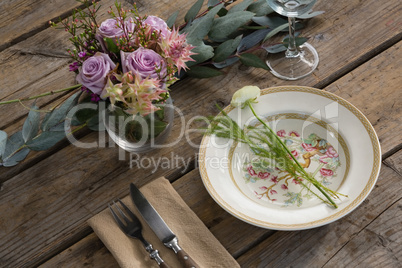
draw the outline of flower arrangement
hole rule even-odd
[[[202,11],[205,0],[197,0],[185,15],[183,24],[174,28],[179,11],[172,14],[166,21],[154,16],[141,16],[134,5],[134,9],[124,10],[117,1],[114,8],[109,11],[110,18],[101,23],[97,21],[98,2],[90,0],[78,0],[84,8],[74,10],[72,16],[57,23],[49,22],[52,27],[60,26],[72,35],[70,40],[74,48],[67,50],[73,60],[68,69],[76,74],[77,84],[67,88],[55,90],[26,98],[1,101],[0,105],[23,102],[63,92],[76,91],[64,102],[46,112],[45,116],[41,121],[40,114],[41,110],[33,102],[22,129],[9,137],[6,132],[0,130],[0,166],[14,166],[25,158],[31,150],[38,151],[47,150],[67,136],[85,127],[97,131],[101,126],[99,115],[101,107],[109,105],[124,116],[143,117],[157,130],[154,134],[158,135],[167,125],[163,122],[164,104],[169,98],[168,88],[183,74],[198,78],[207,78],[224,74],[221,69],[240,61],[244,65],[267,69],[265,62],[253,53],[260,50],[272,53],[286,50],[287,41],[286,36],[281,43],[266,43],[270,38],[288,27],[287,21],[271,9],[264,0],[246,0],[234,5],[228,0],[207,0],[207,9]],[[79,101],[98,105],[98,109],[86,109],[78,111],[73,118],[68,118],[68,114]],[[320,11],[307,13],[297,19],[306,19],[322,14]],[[308,39],[298,36],[295,40],[299,46]],[[141,139],[144,134],[137,131],[133,136],[134,140]],[[130,129],[136,130],[137,121],[130,125]],[[298,29],[303,28],[302,24],[298,23]]]
[[[300,185],[310,193],[325,203],[337,209],[337,205],[334,200],[339,198],[340,193],[335,192],[324,185],[315,178],[315,174],[319,171],[323,177],[334,175],[331,169],[323,168],[324,164],[329,164],[326,160],[339,157],[332,146],[329,145],[320,159],[321,164],[313,175],[307,172],[297,159],[299,156],[298,152],[289,148],[281,138],[284,138],[286,134],[284,130],[280,130],[276,133],[257,115],[252,104],[256,103],[260,94],[260,89],[255,86],[246,86],[235,92],[232,98],[231,105],[242,109],[248,107],[251,111],[262,127],[258,127],[253,125],[246,125],[243,130],[238,124],[222,110],[220,115],[211,118],[211,123],[206,134],[229,139],[242,143],[247,144],[255,156],[259,157],[258,161],[251,163],[246,163],[244,169],[247,181],[254,180],[267,180],[273,172],[278,175],[271,178],[272,185],[269,187],[260,187],[265,192],[256,194],[260,199],[264,194],[270,201],[276,201],[269,196],[277,193],[273,188],[281,180],[287,181],[292,179],[293,183]],[[317,146],[318,137],[313,135],[301,145],[308,153],[309,148]],[[290,201],[286,203],[295,202],[300,206],[302,201],[300,197],[293,193],[287,192]],[[291,131],[288,136],[300,136],[296,131]],[[282,190],[287,190],[287,184],[281,184]],[[265,166],[262,170],[257,170],[262,166]],[[313,145],[308,145],[307,142],[314,143]],[[324,140],[319,140],[320,143],[324,143]],[[311,190],[313,186],[317,191]],[[337,159],[336,165],[340,165]]]

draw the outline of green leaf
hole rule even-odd
[[[308,39],[304,37],[295,37],[296,46],[298,47],[305,43]],[[289,44],[289,37],[288,37],[284,39],[283,40],[283,45],[287,48]]]
[[[284,24],[280,26],[279,26],[268,33],[263,40],[263,42],[264,42],[273,36],[289,26],[289,25],[290,24],[286,23]]]
[[[32,105],[31,109],[23,125],[22,131],[22,135],[25,142],[26,142],[30,140],[35,137],[39,130],[40,124],[40,114],[36,105]]]
[[[263,40],[267,33],[271,31],[270,29],[262,29],[255,31],[242,39],[237,49],[237,52],[241,52],[249,49],[253,47]]]
[[[264,61],[257,56],[253,54],[249,53],[246,53],[239,56],[241,61],[244,65],[249,66],[260,68],[267,70],[271,70],[269,68]]]
[[[235,12],[242,11],[246,10],[251,3],[253,3],[254,0],[246,0],[232,7],[228,12],[228,14],[234,13]]]
[[[192,61],[187,62],[187,66],[189,67],[205,61],[212,58],[214,56],[213,47],[208,45],[205,45],[201,40],[199,44],[195,44],[196,47],[191,51],[198,54],[190,56],[195,60],[194,62]]]
[[[8,137],[7,133],[1,130],[0,131],[0,157],[3,156],[6,146],[7,141],[7,137]]]
[[[230,34],[234,33],[240,27],[249,22],[254,15],[254,13],[246,11],[239,11],[227,15],[223,17],[220,17],[214,20],[213,25],[210,32],[209,31],[209,36],[212,40],[220,42],[227,40]]]
[[[275,54],[276,53],[282,52],[287,50],[287,48],[282,44],[275,44],[277,45],[273,45],[268,47],[264,47],[265,50],[269,53]]]
[[[151,137],[152,138],[157,136],[165,130],[167,125],[168,125],[167,123],[160,120],[155,119],[155,120],[151,121],[154,123],[150,126],[153,126],[153,134],[151,128],[149,132],[149,137]]]
[[[268,4],[266,0],[259,0],[253,3],[248,7],[248,11],[254,12],[256,16],[265,16],[269,14],[274,12],[270,6]]]
[[[108,50],[113,53],[119,53],[120,50],[119,49],[115,43],[113,39],[109,38],[104,38],[104,40]]]
[[[220,0],[209,0],[207,6],[210,7],[214,6],[220,3]]]
[[[197,15],[201,8],[203,4],[204,0],[199,0],[189,9],[184,18],[185,22],[188,22],[193,20]]]
[[[30,149],[28,148],[24,148],[14,154],[10,157],[6,159],[3,163],[3,166],[8,167],[14,166],[18,164],[20,161],[24,160],[30,151]]]
[[[198,20],[192,23],[190,27],[186,29],[187,36],[186,37],[187,42],[195,46],[199,44],[209,32],[213,24],[214,18],[218,11],[222,8],[223,4],[221,4],[213,8],[204,16]]]
[[[241,35],[240,35],[234,39],[231,39],[224,42],[217,47],[215,51],[215,56],[213,57],[213,61],[217,62],[221,62],[227,59],[237,48],[243,36]]]
[[[273,29],[286,23],[288,21],[280,17],[272,17],[262,16],[260,17],[254,17],[252,20],[259,25],[263,26],[267,26],[272,29]]]
[[[64,121],[68,112],[78,101],[78,97],[81,93],[82,92],[77,92],[67,99],[60,107],[55,109],[51,112],[47,114],[43,120],[41,127],[42,131],[46,131]]]
[[[214,66],[214,67],[219,68],[219,69],[224,68],[233,64],[237,62],[238,60],[239,62],[239,58],[237,57],[232,57],[234,58],[229,58],[221,62],[217,63],[216,62],[212,63]]]
[[[166,22],[169,28],[172,28],[176,20],[179,13],[179,10],[178,10],[172,14],[167,20]]]
[[[6,159],[6,158],[10,157],[18,151],[24,144],[24,140],[22,135],[22,131],[17,131],[19,132],[14,133],[8,140],[6,144],[2,159],[3,159],[4,162]]]
[[[192,77],[201,78],[208,78],[218,76],[223,74],[224,73],[220,71],[209,67],[201,66],[194,66],[187,71],[187,74]]]
[[[65,132],[57,131],[47,131],[43,132],[32,140],[26,143],[26,146],[32,150],[37,151],[43,151],[49,149],[64,138],[66,137],[66,133]]]

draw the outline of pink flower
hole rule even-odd
[[[286,190],[288,190],[288,187],[284,184],[282,184],[281,187],[281,189]]]
[[[312,151],[313,151],[316,149],[309,144],[303,143],[301,144],[304,149],[309,152]]]
[[[279,178],[277,176],[273,176],[271,179],[271,181],[275,183],[276,185],[278,182],[277,178]]]
[[[252,166],[249,166],[247,169],[249,174],[251,175],[249,176],[257,176],[257,173],[253,170]]]
[[[285,130],[281,129],[283,130],[279,130],[277,133],[277,136],[281,137],[285,137],[286,133]]]
[[[327,157],[325,154],[323,157],[322,155],[319,159],[319,163],[320,162],[324,164],[325,164],[329,163],[323,160],[327,158]]]
[[[289,134],[289,136],[298,137],[300,137],[300,134],[299,133],[295,131],[291,131]]]
[[[272,189],[270,190],[270,194],[277,194],[277,191]]]
[[[302,180],[303,181],[304,180],[300,178],[296,179],[293,179],[292,182],[296,184],[300,184]]]
[[[262,186],[258,188],[262,190],[266,190],[269,189],[265,186]]]
[[[332,170],[328,169],[322,168],[320,170],[321,175],[324,176],[328,177],[333,175],[334,174]]]
[[[333,147],[334,146],[329,146],[331,147],[328,147],[326,152],[326,156],[330,158],[335,158],[339,156],[339,155]]]
[[[269,177],[270,173],[266,172],[262,173],[264,172],[259,172],[258,175],[259,178],[262,179],[267,179]]]
[[[195,47],[187,43],[185,34],[179,34],[178,30],[173,29],[173,31],[168,33],[166,37],[161,40],[160,46],[166,58],[170,60],[178,69],[179,74],[181,69],[186,69],[188,68],[186,64],[187,61],[196,61],[190,57],[196,54],[190,51]]]
[[[299,154],[296,150],[292,150],[294,151],[291,151],[292,155],[296,158],[300,155]]]

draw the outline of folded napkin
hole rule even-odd
[[[181,248],[186,251],[201,268],[223,267],[232,268],[240,266],[213,235],[203,223],[187,205],[175,190],[167,179],[161,177],[142,187],[141,192],[154,207],[177,237]],[[142,244],[139,240],[127,237],[119,228],[108,209],[106,209],[88,220],[88,223],[113,255],[121,267],[158,267],[155,261],[150,259],[148,254]],[[177,268],[181,267],[180,263],[171,249],[166,248],[163,244],[156,236],[142,218],[132,202],[130,197],[128,196],[121,200],[137,215],[141,222],[143,227],[143,235],[146,240],[153,245],[154,249],[158,250],[163,260],[172,268]]]

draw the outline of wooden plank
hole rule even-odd
[[[355,235],[339,252],[326,263],[324,267],[333,267],[337,266],[346,267],[400,267],[402,262],[402,240],[401,236],[402,232],[402,200],[399,199],[369,225],[360,232]]]
[[[99,267],[106,268],[118,267],[118,264],[112,255],[94,233],[92,233],[69,248],[58,254],[51,259],[45,263],[39,266],[43,268],[47,267],[51,268],[58,267],[70,268],[82,267],[95,268]]]
[[[118,151],[114,148],[104,148],[82,149],[69,146],[54,154],[53,158],[48,158],[4,183],[2,192],[0,206],[1,212],[10,215],[7,220],[2,218],[0,235],[7,243],[0,246],[1,255],[4,265],[11,263],[15,264],[35,265],[60,250],[86,232],[86,219],[104,208],[107,201],[117,196],[125,195],[128,182],[131,179],[140,185],[160,175],[166,175],[171,178],[178,177],[181,172],[183,165],[174,167],[168,170],[159,169],[156,173],[152,174],[152,169],[129,168],[128,163],[118,160]],[[231,94],[242,85],[250,83],[250,77],[256,78],[255,83],[261,87],[269,84],[274,80],[266,81],[267,73],[251,68],[239,68],[235,66],[228,69],[227,76],[205,81],[201,80],[190,79],[174,87],[172,94],[176,101],[176,105],[185,112],[187,120],[196,115],[206,115],[218,113],[213,103],[218,101],[225,105],[229,102]],[[174,147],[144,154],[147,157],[170,157],[172,151],[175,155],[192,160],[197,150],[183,140]],[[94,133],[84,138],[83,142],[98,141],[98,134]],[[326,70],[328,74],[344,64],[336,60],[331,67]],[[377,28],[378,34],[384,37],[394,36],[395,31],[385,33]],[[192,135],[194,143],[199,143],[201,135]],[[376,6],[376,1],[372,1],[373,8],[382,9],[382,5]],[[396,68],[398,64],[396,60],[388,63]],[[358,100],[362,105],[369,100],[363,98]],[[178,130],[171,135],[172,140],[177,137]],[[344,33],[338,37],[347,39]],[[314,83],[303,80],[302,83],[312,84]],[[381,39],[377,46],[383,44]],[[337,45],[332,42],[333,49]],[[180,123],[178,117],[175,123]],[[64,215],[71,215],[68,219]],[[46,237],[41,236],[46,232]],[[368,46],[374,45],[370,42]]]
[[[384,164],[391,168],[401,176],[402,176],[402,154],[401,152],[402,150],[401,150],[384,160]]]
[[[40,31],[48,27],[48,21],[55,18],[63,17],[67,14],[71,14],[70,11],[74,8],[80,6],[80,3],[74,0],[58,0],[54,1],[40,0],[35,1],[27,0],[4,0],[0,2],[0,26],[1,32],[0,51],[35,34]]]
[[[378,182],[372,192],[364,202],[354,211],[340,220],[325,226],[309,230],[289,232],[277,232],[273,235],[254,248],[250,249],[247,253],[238,258],[238,262],[244,267],[322,267],[328,264],[328,267],[344,267],[348,266],[346,262],[353,261],[353,254],[360,254],[366,258],[367,263],[377,263],[376,259],[379,255],[371,255],[361,249],[350,252],[344,247],[349,244],[349,247],[366,247],[353,239],[362,232],[370,232],[365,230],[380,215],[387,212],[388,209],[401,200],[402,182],[401,177],[391,169],[383,165]],[[400,245],[402,242],[402,237],[392,232],[386,233],[381,233],[385,241],[387,240],[395,242],[388,245],[390,252],[388,256],[392,255],[392,251],[394,251],[394,256],[400,257]],[[396,228],[396,221],[389,223]],[[342,252],[338,259],[337,252]],[[392,260],[388,260],[385,264],[389,264]],[[388,266],[380,265],[383,267],[396,267],[394,266]],[[384,261],[385,256],[380,260]]]

